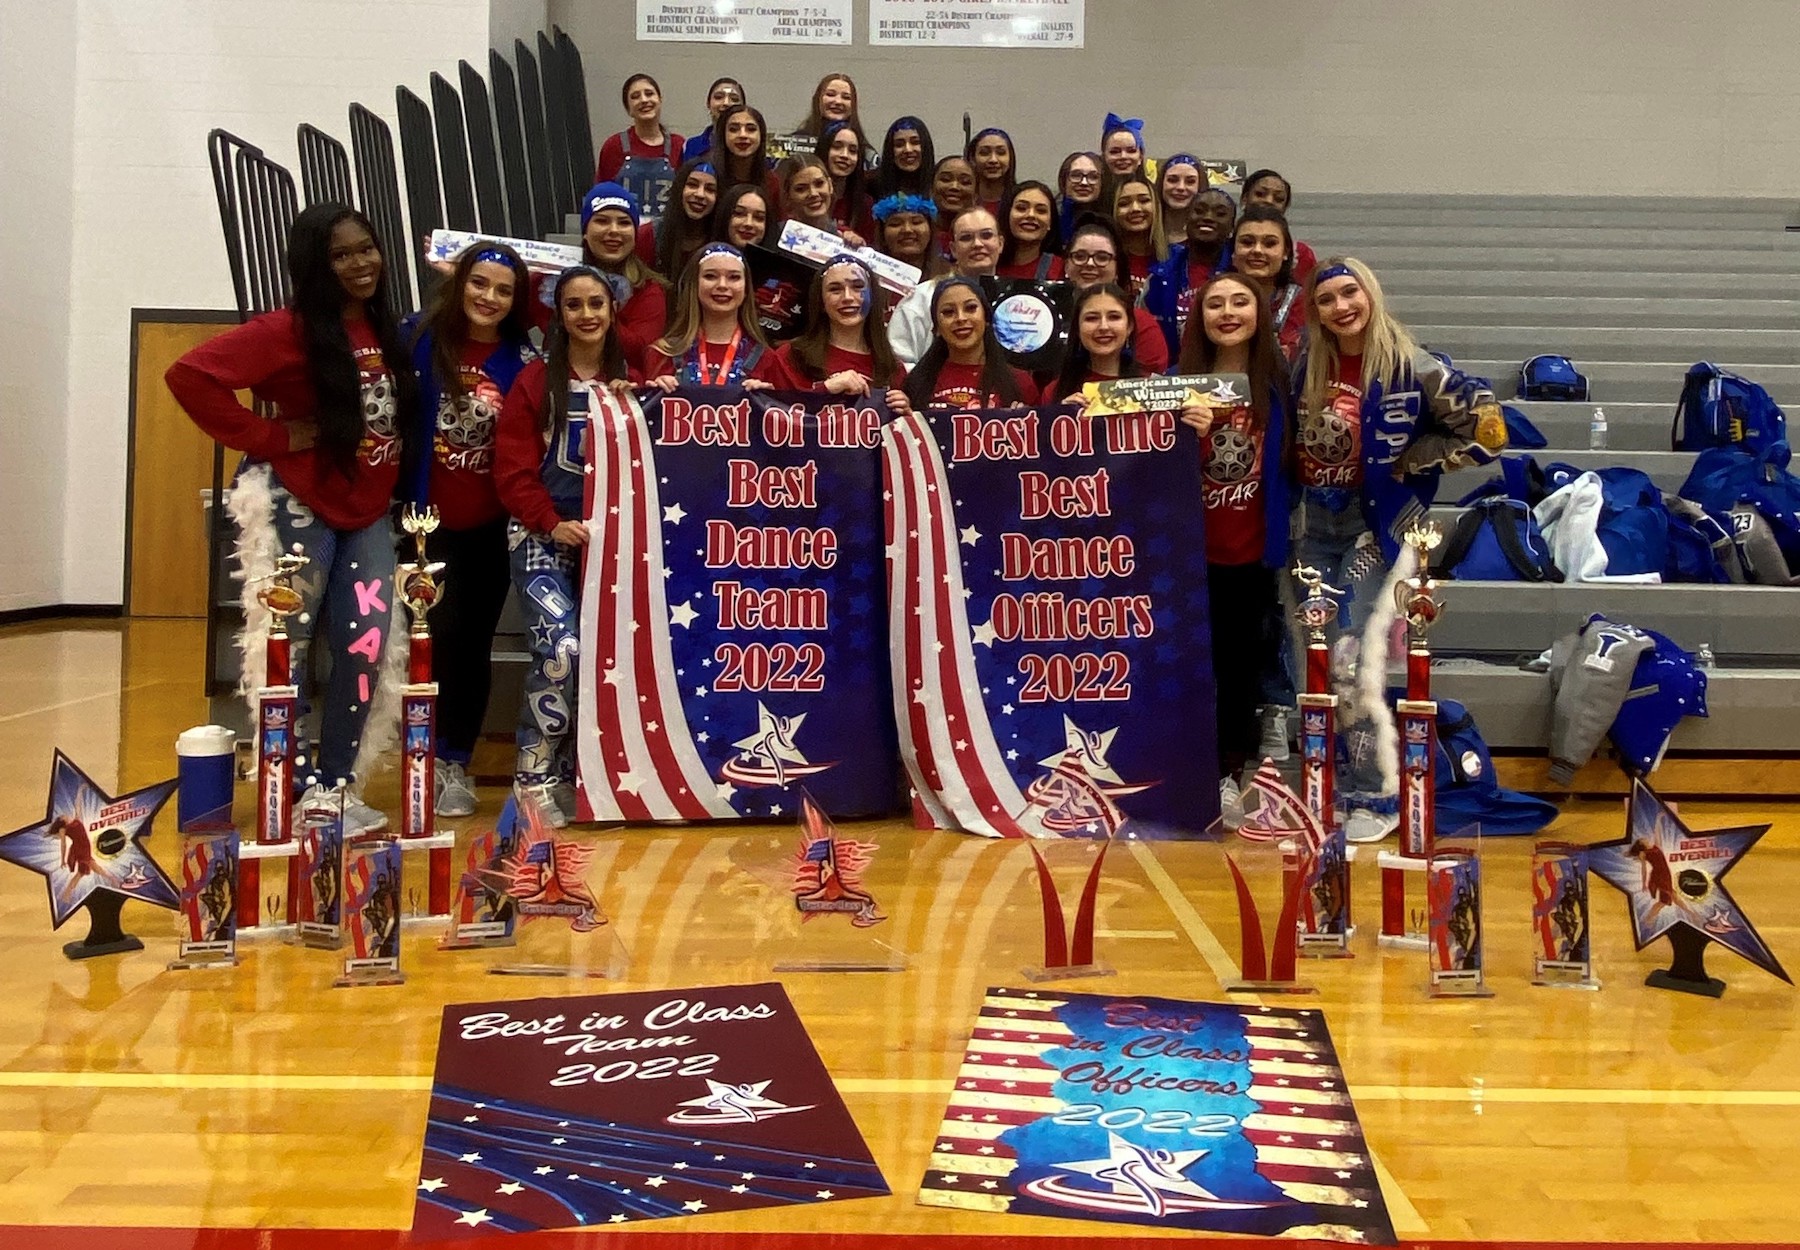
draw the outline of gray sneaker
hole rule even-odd
[[[559,829],[567,827],[568,819],[555,794],[556,786],[549,782],[533,783],[515,781],[513,791],[522,819],[526,808],[536,806],[548,827]]]
[[[551,794],[557,808],[561,814],[565,825],[574,821],[576,814],[576,797],[575,788],[571,782],[559,781],[551,786]]]
[[[1287,761],[1290,757],[1288,729],[1289,712],[1287,708],[1271,704],[1262,709],[1260,741],[1257,754],[1262,758],[1280,762]]]
[[[477,811],[477,802],[472,783],[464,766],[456,762],[438,759],[435,768],[435,814],[440,817],[454,818],[471,816]]]
[[[384,832],[389,828],[389,821],[387,816],[364,801],[361,797],[352,793],[346,795],[344,807],[344,833],[347,840]]]

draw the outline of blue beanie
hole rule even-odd
[[[627,213],[634,227],[640,223],[641,207],[638,198],[630,191],[616,182],[602,182],[592,187],[583,197],[580,220],[584,232],[595,213],[603,209],[619,209]]]

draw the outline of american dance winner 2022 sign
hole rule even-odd
[[[991,836],[1160,837],[1198,834],[1218,816],[1213,684],[1198,442],[1173,411],[1136,412],[1089,419],[1069,407],[980,411],[933,410],[894,421],[884,438],[893,686],[901,749],[915,792],[938,825]]]
[[[591,533],[584,566],[577,745],[581,795],[593,819],[643,821],[798,815],[800,784],[833,816],[886,814],[893,809],[895,747],[889,707],[887,638],[883,629],[878,447],[884,409],[821,394],[783,401],[710,388],[685,388],[645,400],[608,396],[594,420],[588,514]]]
[[[452,1005],[444,1009],[411,1236],[414,1242],[570,1227],[609,1228],[663,1218],[882,1195],[890,1192],[781,985],[770,984]]]
[[[1153,999],[990,989],[979,1015],[919,1193],[920,1204],[1129,1223],[1164,1228],[1383,1244],[1396,1240],[1378,1181],[1321,1012]]]

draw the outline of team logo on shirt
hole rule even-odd
[[[400,448],[396,436],[397,398],[394,389],[392,376],[385,368],[379,350],[359,350],[356,354],[360,377],[364,435],[358,447],[359,458],[366,465],[375,466],[399,462]]]
[[[1257,472],[1260,455],[1260,437],[1234,422],[1223,422],[1214,426],[1208,437],[1203,464],[1204,496],[1203,506],[1209,509],[1246,507],[1255,499],[1260,485]]]
[[[494,433],[503,398],[495,384],[483,374],[472,379],[464,376],[468,389],[460,400],[453,401],[447,397],[440,402],[434,448],[438,460],[445,468],[484,472],[491,470]]]

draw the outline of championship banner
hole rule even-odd
[[[889,715],[887,636],[880,625],[883,598],[878,445],[884,408],[821,394],[780,400],[697,387],[639,400],[604,393],[593,416],[587,514],[591,532],[583,571],[576,744],[581,819],[634,822],[766,817],[798,814],[801,783],[824,808],[841,816],[887,814],[895,807],[894,740]]]
[[[611,1228],[667,1218],[885,1195],[890,1191],[781,985],[767,984],[450,1005],[443,1012],[418,1187],[411,1242],[574,1227]]]
[[[849,45],[852,33],[852,0],[813,0],[805,4],[777,4],[755,3],[750,0],[709,0],[705,3],[658,0],[637,0],[637,40],[652,41]]]
[[[869,41],[871,45],[1004,48],[1083,48],[1085,0],[869,0]]]
[[[988,989],[918,1193],[921,1205],[1124,1223],[1170,1229],[1369,1244],[1395,1243],[1376,1173],[1321,1012],[1181,1001],[1177,1000]]]
[[[1087,419],[1066,408],[919,412],[888,425],[884,441],[893,691],[903,759],[923,809],[938,826],[991,836],[1199,836],[1219,815],[1213,682],[1198,444],[1170,410]]]

